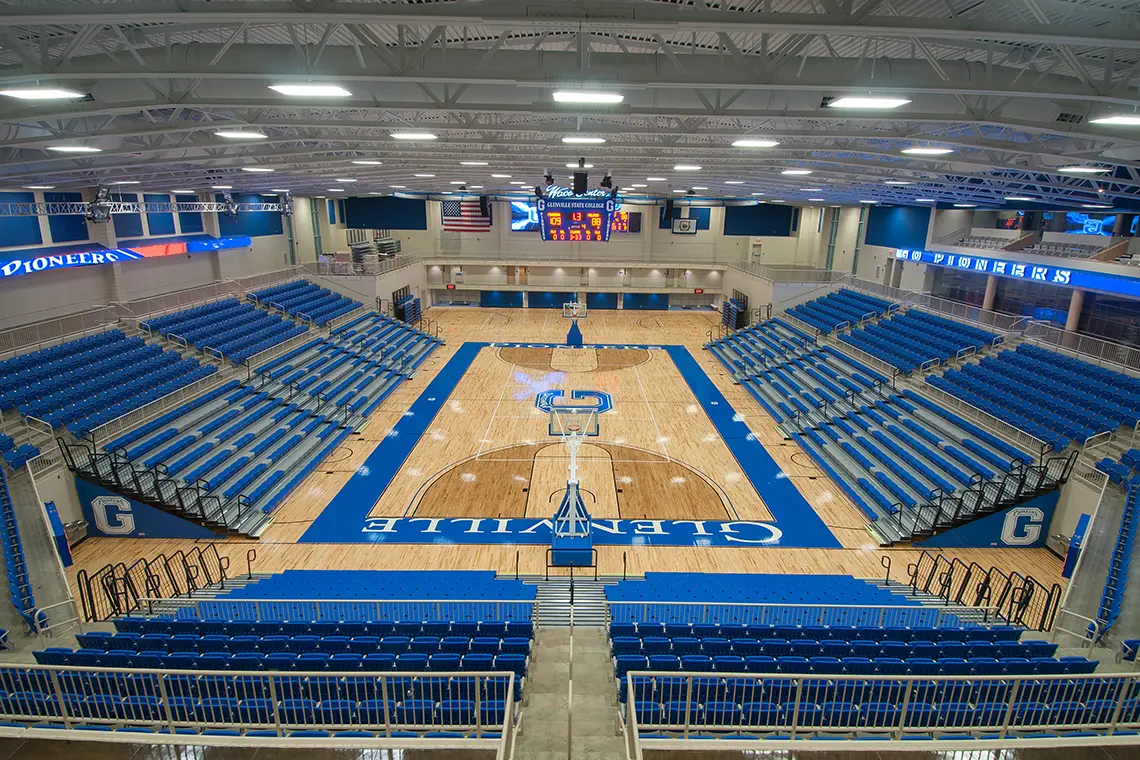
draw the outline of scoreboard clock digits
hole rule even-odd
[[[601,204],[593,208],[578,209],[574,208],[559,208],[552,202],[553,208],[547,207],[541,213],[540,218],[541,222],[540,231],[543,240],[576,242],[595,241],[608,241],[610,232],[615,228],[615,213]],[[624,223],[628,226],[628,214]]]

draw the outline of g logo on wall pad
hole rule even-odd
[[[1006,514],[1002,528],[1001,535],[1002,541],[1008,546],[1032,546],[1039,540],[1044,526],[1045,514],[1043,510],[1033,507],[1016,507],[1009,510]]]
[[[567,409],[571,408],[597,411],[599,415],[612,409],[613,403],[610,394],[593,390],[570,390],[570,396],[571,402],[579,402],[589,399],[593,399],[595,403],[576,403],[558,404],[554,403],[556,399],[561,399],[564,395],[564,391],[560,389],[553,389],[540,392],[536,396],[536,407],[547,414],[556,409]]]
[[[97,528],[103,533],[109,535],[129,535],[135,531],[135,521],[130,502],[125,498],[117,496],[98,496],[92,500],[91,505],[93,518]]]

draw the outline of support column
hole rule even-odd
[[[988,275],[982,308],[986,310],[992,310],[996,299],[996,293],[998,285],[998,277],[994,275]]]
[[[1078,331],[1081,312],[1083,308],[1085,291],[1078,289],[1074,289],[1071,298],[1065,328],[1066,332],[1074,333]]]

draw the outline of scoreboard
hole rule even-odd
[[[590,241],[608,242],[615,220],[615,201],[611,198],[541,198],[537,201],[540,234],[543,241],[585,242]]]

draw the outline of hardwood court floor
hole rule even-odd
[[[582,482],[595,481],[590,508],[599,517],[682,519],[725,519],[725,509],[734,508],[742,519],[768,519],[767,507],[751,488],[732,481],[733,461],[703,413],[690,411],[692,395],[669,360],[656,352],[490,348],[482,351],[396,479],[373,509],[375,515],[458,516],[461,493],[475,490],[505,516],[550,514],[552,494],[565,483],[565,456],[547,435],[547,418],[534,408],[534,393],[549,388],[590,388],[614,394],[614,411],[602,416],[603,435],[583,448]],[[545,547],[502,545],[380,545],[300,544],[296,542],[464,341],[563,343],[568,324],[556,310],[432,308],[425,315],[438,323],[446,343],[374,413],[360,433],[351,437],[287,499],[261,541],[229,540],[219,542],[219,552],[231,558],[231,575],[245,570],[247,549],[257,549],[256,572],[292,569],[489,569],[503,572],[542,573],[545,569]],[[920,551],[906,547],[880,549],[865,531],[865,518],[794,442],[785,438],[765,412],[702,346],[719,323],[719,314],[708,312],[593,312],[580,323],[587,344],[683,344],[841,543],[842,549],[599,546],[600,573],[663,571],[847,574],[882,578],[884,557],[891,562],[891,577],[901,581]],[[1060,581],[1061,562],[1047,550],[944,549],[944,555],[1031,575],[1047,585]],[[188,547],[188,540],[90,539],[76,547],[74,572]],[[622,478],[638,485],[626,493]]]

